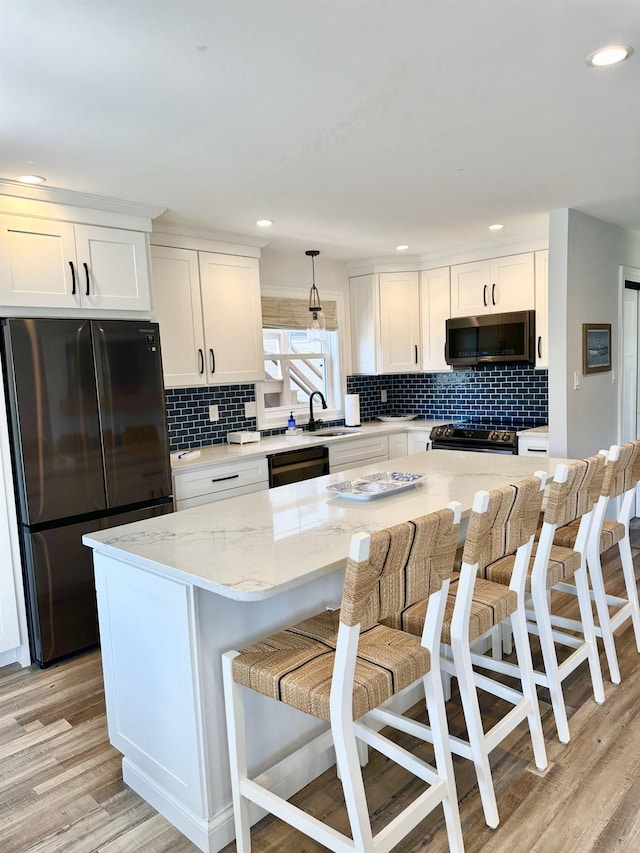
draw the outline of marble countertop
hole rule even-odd
[[[559,460],[502,455],[443,450],[429,451],[248,495],[246,495],[83,536],[83,543],[102,553],[139,568],[153,571],[233,599],[248,601],[266,599],[344,566],[352,534],[361,531],[371,532],[441,508],[454,499],[463,503],[463,514],[469,512],[474,493],[480,489],[490,490],[530,475],[537,469],[552,474]],[[363,502],[336,496],[327,490],[328,483],[355,478],[359,474],[393,470],[427,475],[423,483],[407,491]]]
[[[195,470],[200,467],[222,462],[259,457],[282,451],[348,441],[360,437],[420,430],[430,431],[434,426],[450,422],[450,420],[415,420],[392,423],[368,422],[357,428],[343,428],[350,430],[347,435],[337,436],[324,435],[322,430],[313,433],[306,431],[293,437],[282,435],[266,437],[257,442],[243,444],[216,444],[198,449],[201,454],[180,460],[176,459],[173,453],[171,459],[171,466],[174,473],[185,470]],[[342,429],[342,426],[328,429]]]
[[[518,436],[541,435],[548,436],[548,424],[544,424],[533,428],[529,428],[524,430],[519,430],[517,433]]]

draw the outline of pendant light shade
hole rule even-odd
[[[310,257],[312,262],[312,283],[309,296],[309,318],[307,330],[307,336],[309,341],[315,341],[324,342],[325,338],[325,319],[319,293],[315,281],[315,269],[314,260],[319,254],[319,250],[309,250],[304,253]]]

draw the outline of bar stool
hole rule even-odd
[[[561,742],[566,743],[571,739],[562,688],[562,681],[587,659],[589,665],[595,701],[599,704],[605,700],[588,586],[585,553],[587,537],[604,473],[604,456],[598,455],[569,465],[559,464],[548,490],[547,501],[538,541],[534,546],[526,577],[526,592],[533,606],[527,613],[527,630],[540,638],[544,671],[534,671],[535,682],[549,689],[558,736]],[[573,578],[573,589],[578,599],[581,621],[576,622],[552,615],[551,590],[568,591],[567,583]],[[513,570],[512,561],[505,559],[497,562],[487,568],[487,577],[499,583],[510,583]],[[576,533],[572,547],[555,545],[554,538],[558,526],[576,522]],[[562,662],[558,661],[556,643],[573,649]]]
[[[595,602],[598,621],[595,627],[595,634],[602,638],[612,683],[619,684],[621,679],[615,646],[614,631],[630,618],[634,631],[637,649],[640,654],[640,610],[629,536],[629,521],[634,512],[638,484],[640,480],[640,440],[621,445],[613,445],[607,454],[600,494],[593,513],[593,517],[587,540],[586,553],[591,597]],[[627,597],[614,596],[606,593],[600,556],[616,545],[618,546]],[[569,547],[576,541],[577,531],[575,522],[556,531],[554,542]],[[604,519],[609,503],[616,498],[621,498],[616,520]],[[564,584],[563,591],[575,594],[575,588]],[[566,619],[567,626],[574,627],[581,624]]]
[[[536,765],[541,771],[547,767],[547,760],[526,626],[524,588],[525,580],[547,475],[540,472],[533,477],[491,492],[478,492],[475,496],[464,545],[460,574],[451,581],[443,624],[443,643],[450,647],[441,663],[444,671],[457,677],[469,741],[450,737],[451,751],[474,762],[486,823],[491,827],[498,826],[499,818],[489,759],[490,754],[524,719],[528,722]],[[492,639],[495,628],[505,620],[509,620],[515,641],[518,667],[472,652],[472,645]],[[509,702],[513,707],[488,732],[484,731],[477,691],[479,687]],[[399,615],[384,622],[416,635],[421,635],[426,613],[426,602],[419,602],[403,609]],[[509,584],[497,583],[488,578],[487,568],[509,554],[512,570]],[[521,692],[474,670],[474,666],[514,675],[521,683]],[[419,733],[404,720],[397,725],[412,735]],[[377,718],[379,712],[373,711],[368,717]]]
[[[226,652],[222,659],[237,850],[246,853],[251,847],[248,804],[251,800],[333,851],[389,851],[442,802],[451,851],[462,851],[463,845],[441,680],[439,650],[442,622],[459,530],[461,504],[450,504],[447,509],[371,534],[354,534],[347,562],[341,611],[326,611],[261,640],[240,651]],[[352,836],[343,834],[274,793],[258,780],[248,778],[242,694],[247,687],[329,723]],[[374,837],[372,832],[357,746],[360,740],[426,782],[430,786]],[[365,715],[420,680],[424,687],[433,735],[435,769],[365,723]],[[380,624],[417,597],[427,599],[424,630],[420,640]],[[393,724],[398,714],[381,715],[384,722]]]

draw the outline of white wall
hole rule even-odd
[[[619,343],[619,265],[640,266],[640,234],[623,229],[570,209],[563,209],[551,212],[549,223],[549,337],[550,341],[549,392],[550,451],[552,455],[582,458],[612,444],[618,436],[618,402],[617,383],[623,367],[618,363]],[[612,363],[614,371],[583,376],[582,371],[582,323],[612,323]],[[574,372],[579,375],[580,389],[574,390]]]

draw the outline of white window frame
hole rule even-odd
[[[335,353],[326,353],[327,361],[333,374],[334,392],[334,401],[331,407],[323,410],[318,399],[314,399],[314,416],[326,422],[344,419],[343,401],[346,390],[345,353],[345,335],[349,333],[345,326],[344,297],[340,291],[332,291],[322,288],[320,291],[322,299],[336,302],[337,328],[337,345]],[[286,428],[290,409],[285,412],[283,408],[273,409],[264,407],[264,382],[256,382],[255,389],[258,430]],[[283,298],[308,300],[308,288],[286,288],[265,288],[262,295]],[[292,410],[298,426],[308,425],[309,415],[309,404],[300,404]]]

